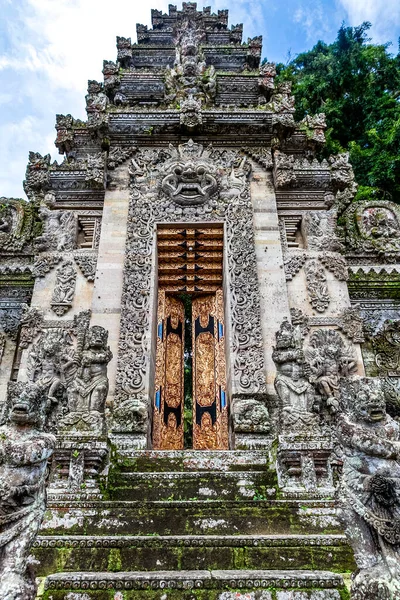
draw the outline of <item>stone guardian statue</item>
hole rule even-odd
[[[41,386],[35,383],[23,383],[19,382],[11,388],[8,403],[8,416],[5,423],[0,428],[0,588],[0,599],[5,600],[33,600],[36,595],[35,579],[29,568],[29,552],[41,524],[46,509],[46,481],[48,460],[52,456],[56,441],[54,436],[43,431],[45,420],[47,398]]]

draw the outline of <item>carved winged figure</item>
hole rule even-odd
[[[341,381],[342,400],[345,411],[338,416],[337,433],[345,454],[342,482],[339,495],[341,506],[340,515],[345,525],[348,538],[355,552],[355,557],[359,570],[353,579],[352,592],[352,600],[398,600],[400,596],[400,426],[387,413],[380,379],[352,378]]]
[[[47,399],[42,387],[35,383],[23,383],[19,382],[11,388],[8,400],[8,416],[5,424],[0,427],[0,595],[3,600],[33,600],[37,594],[34,576],[29,570],[29,552],[42,521],[46,505],[46,487],[47,463],[53,452],[56,440],[54,436],[43,432]]]

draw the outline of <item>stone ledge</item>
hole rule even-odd
[[[87,590],[118,589],[131,590],[164,589],[222,589],[231,588],[236,589],[273,588],[313,588],[328,589],[343,587],[343,580],[341,576],[330,572],[322,571],[248,571],[244,570],[238,571],[221,570],[219,571],[170,571],[148,572],[130,572],[110,573],[104,572],[92,573],[88,572],[64,573],[58,573],[47,577],[45,584],[45,590]]]
[[[276,547],[341,546],[346,544],[346,535],[334,534],[312,535],[211,535],[197,536],[193,535],[171,536],[81,536],[66,535],[56,536],[39,536],[33,547],[46,548],[113,548],[136,547],[151,547],[155,548],[166,547],[261,547]]]

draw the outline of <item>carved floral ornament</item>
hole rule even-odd
[[[121,313],[121,329],[116,386],[116,408],[114,412],[114,430],[146,432],[142,414],[147,408],[146,381],[148,376],[150,348],[150,319],[153,243],[157,222],[225,222],[229,288],[232,320],[231,353],[237,394],[258,396],[266,391],[259,296],[253,226],[253,214],[248,177],[251,167],[241,152],[227,149],[206,148],[191,141],[179,148],[155,149],[140,149],[131,161],[131,199],[129,213]]]

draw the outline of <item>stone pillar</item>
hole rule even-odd
[[[118,354],[118,346],[120,330],[121,298],[122,292],[127,222],[129,203],[129,174],[127,165],[123,165],[113,172],[113,179],[117,184],[118,189],[106,190],[104,204],[101,234],[98,252],[98,261],[93,293],[91,325],[99,325],[105,328],[109,333],[108,343],[113,354],[113,358],[108,366],[109,389],[108,402],[112,401],[114,396]]]
[[[253,162],[253,175],[251,183],[251,194],[254,212],[254,231],[260,293],[261,322],[264,340],[264,352],[268,395],[275,396],[274,382],[276,371],[275,365],[272,359],[272,349],[275,343],[275,334],[284,318],[290,319],[289,303],[284,269],[275,193],[271,174]]]

